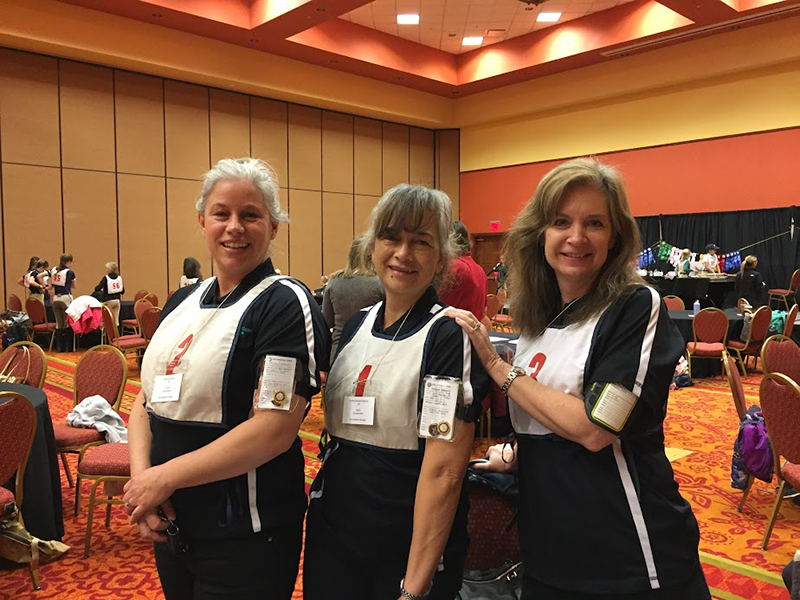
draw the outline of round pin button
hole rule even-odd
[[[285,403],[286,399],[286,395],[284,391],[279,390],[275,392],[272,401],[272,403],[277,406],[281,406]]]
[[[439,434],[439,424],[437,423],[431,423],[429,426],[428,431],[431,436],[438,436]]]
[[[447,435],[450,431],[450,424],[446,422],[443,421],[438,424],[438,430],[439,434],[443,435]]]

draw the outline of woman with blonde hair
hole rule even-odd
[[[520,485],[519,529],[524,569],[523,599],[635,598],[639,599],[710,598],[698,557],[699,530],[690,506],[681,496],[664,449],[663,424],[673,369],[684,349],[682,337],[670,320],[657,291],[643,284],[634,267],[641,240],[618,171],[589,158],[563,163],[545,175],[508,234],[504,250],[510,269],[511,300],[516,309],[514,321],[521,334],[512,366],[503,360],[494,349],[483,326],[470,312],[450,310],[470,338],[490,376],[509,398],[511,419],[518,437],[515,450],[498,446],[489,450],[489,470],[518,470]]]
[[[735,288],[738,298],[743,298],[755,309],[767,304],[767,297],[766,288],[761,275],[756,269],[758,265],[758,260],[756,256],[752,255],[748,255],[742,262],[741,267],[735,278]]]
[[[111,311],[116,324],[119,325],[120,301],[122,294],[124,294],[124,287],[122,278],[119,273],[119,268],[116,262],[108,262],[104,265],[107,273],[100,281],[94,290],[94,295],[100,301],[105,303]]]

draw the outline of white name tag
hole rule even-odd
[[[425,438],[432,437],[449,441],[453,439],[454,422],[456,407],[460,385],[460,381],[450,378],[426,376],[423,387],[423,400],[419,426],[419,436]]]
[[[620,384],[606,384],[597,401],[591,413],[593,418],[616,432],[621,431],[626,423],[638,399],[636,395]]]
[[[150,401],[151,403],[166,402],[173,402],[179,400],[183,373],[176,374],[156,376],[154,381],[152,395]]]
[[[297,359],[289,357],[266,355],[264,359],[261,380],[256,408],[288,411],[291,407],[291,402],[294,391],[295,377]]]
[[[374,424],[375,396],[347,396],[344,398],[342,422],[345,424],[362,425],[366,425],[370,426]]]

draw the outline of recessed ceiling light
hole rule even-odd
[[[471,37],[464,37],[462,40],[462,45],[467,46],[480,46],[483,41],[483,36],[473,36]]]
[[[542,12],[538,14],[536,21],[539,22],[557,22],[560,18],[562,13],[558,12]]]
[[[415,25],[419,24],[419,14],[397,14],[397,24],[408,25]]]

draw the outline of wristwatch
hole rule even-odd
[[[432,583],[431,585],[426,593],[422,594],[413,594],[404,589],[404,577],[400,583],[400,589],[401,597],[407,600],[428,600],[432,587]]]
[[[501,388],[501,392],[506,396],[508,396],[508,390],[513,381],[519,376],[526,376],[526,371],[522,368],[517,366],[513,366],[509,372]]]

